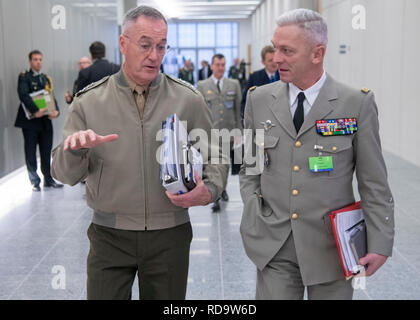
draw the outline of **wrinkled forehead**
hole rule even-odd
[[[167,35],[167,26],[164,20],[143,16],[139,16],[135,21],[129,21],[124,25],[123,29],[123,33],[131,37],[135,40],[146,39],[148,38],[156,42],[166,41]]]

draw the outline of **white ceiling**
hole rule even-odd
[[[168,19],[187,20],[211,20],[226,19],[230,20],[235,19],[247,19],[255,10],[263,0],[248,0],[244,1],[238,0],[138,0],[138,4],[146,4],[158,8]]]
[[[218,20],[222,19],[226,20],[247,19],[255,10],[263,0],[174,0],[137,0],[137,5],[149,5],[158,9],[169,19],[182,20]],[[117,20],[117,0],[107,0],[71,1],[67,0],[71,6],[78,8],[91,15],[109,20]]]
[[[70,6],[78,9],[92,16],[101,18],[112,21],[117,21],[117,5],[116,0],[91,0],[87,1],[79,0],[65,0]]]

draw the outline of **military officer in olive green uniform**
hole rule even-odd
[[[166,192],[159,179],[160,167],[156,157],[162,144],[158,137],[163,119],[174,113],[187,124],[187,131],[202,129],[210,137],[212,125],[210,113],[201,94],[192,86],[158,71],[166,51],[167,23],[163,15],[155,9],[145,6],[140,6],[129,11],[125,16],[119,41],[121,51],[126,60],[118,73],[104,78],[78,92],[74,99],[63,131],[64,141],[54,150],[52,169],[53,176],[67,184],[73,185],[86,178],[86,203],[94,210],[92,223],[88,230],[90,250],[87,262],[87,299],[130,299],[133,281],[138,273],[140,299],[185,299],[188,273],[190,244],[192,239],[192,229],[188,212],[189,207],[206,205],[216,200],[222,192],[228,169],[227,165],[213,165],[205,161],[201,177],[196,177],[197,183],[195,188],[186,194],[172,195]],[[219,153],[219,147],[200,140],[202,149],[214,148]],[[212,154],[214,150],[209,150],[207,154]]]
[[[244,246],[247,254],[257,267],[256,299],[302,299],[306,286],[309,299],[351,299],[353,294],[352,281],[346,281],[341,267],[339,255],[329,220],[329,213],[355,202],[352,185],[354,170],[357,177],[358,187],[367,229],[367,255],[359,260],[359,264],[366,267],[365,275],[370,276],[378,270],[392,253],[394,234],[394,202],[387,180],[387,172],[382,153],[379,135],[378,112],[373,93],[366,89],[356,90],[336,81],[324,71],[323,64],[328,39],[326,23],[318,13],[303,8],[283,14],[277,21],[278,25],[272,41],[275,48],[275,59],[283,83],[279,82],[249,90],[245,112],[245,129],[260,130],[264,136],[264,142],[260,142],[264,164],[261,171],[254,175],[247,174],[252,165],[247,163],[241,168],[240,179],[241,195],[244,202],[244,210],[240,228]],[[336,124],[327,129],[322,125],[326,119]],[[323,164],[323,170],[317,170],[313,161]],[[342,129],[340,123],[351,123],[348,129]]]
[[[228,78],[233,79],[237,79],[239,82],[242,90],[245,88],[247,79],[246,78],[246,74],[245,63],[244,61],[240,62],[239,58],[235,58],[234,61],[234,65],[233,65],[229,68],[228,77]]]
[[[241,89],[238,80],[224,78],[224,74],[226,69],[226,64],[225,57],[221,54],[216,54],[212,59],[211,69],[212,71],[212,76],[205,80],[197,82],[197,90],[201,92],[205,99],[212,115],[214,129],[228,129],[231,133],[235,129],[242,130],[242,126],[240,110],[241,106]],[[235,170],[239,171],[240,165],[241,157],[236,157],[236,162],[235,159],[233,145],[233,140],[239,141],[241,133],[238,131],[239,136],[237,136],[233,139],[225,140],[229,145],[230,155],[232,167],[232,173],[237,174]],[[217,200],[212,208],[215,213],[220,210],[220,205]],[[228,195],[224,188],[222,195],[223,201],[228,201]]]

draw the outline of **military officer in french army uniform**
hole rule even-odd
[[[352,185],[354,170],[357,177],[359,192],[367,230],[367,254],[357,262],[365,267],[365,275],[370,276],[378,270],[392,253],[394,234],[394,202],[387,180],[387,172],[382,153],[379,135],[378,112],[373,93],[369,89],[356,90],[338,82],[325,72],[323,64],[327,43],[327,25],[318,13],[305,9],[298,9],[284,14],[279,18],[272,42],[275,49],[275,58],[282,83],[278,82],[250,90],[245,111],[245,129],[261,129],[264,134],[263,151],[264,164],[258,175],[247,175],[247,170],[252,164],[242,165],[240,176],[241,195],[244,202],[244,210],[240,228],[244,246],[247,254],[257,267],[256,299],[303,299],[305,287],[309,299],[352,299],[353,292],[352,281],[346,280],[342,271],[338,252],[329,220],[332,211],[342,208],[355,202]]]
[[[235,133],[231,130],[237,129],[242,130],[241,113],[241,102],[242,98],[240,85],[238,80],[225,78],[224,75],[226,68],[226,62],[225,57],[221,54],[216,54],[212,59],[211,67],[212,73],[211,77],[205,80],[197,82],[197,90],[201,92],[205,99],[212,114],[213,124],[214,128],[219,130],[226,129],[230,132]],[[235,158],[234,151],[240,148],[234,148],[233,138],[225,141],[230,145],[226,148],[230,150],[230,154],[232,169],[232,174],[238,174],[242,160],[238,153]],[[219,201],[216,201],[211,209],[217,213],[220,209]],[[222,200],[228,201],[229,197],[225,189],[221,196]],[[241,132],[237,130],[238,136],[234,136],[239,147]]]

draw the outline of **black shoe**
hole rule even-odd
[[[229,202],[229,197],[226,191],[224,190],[221,195],[222,200],[227,202],[228,200]]]
[[[40,185],[39,187],[39,183],[38,185],[33,185],[32,187],[32,191],[36,192],[40,192],[41,190]]]
[[[44,188],[50,188],[48,187],[57,188],[62,188],[63,186],[63,184],[60,184],[54,181],[52,181],[48,183],[44,183]]]
[[[212,212],[219,212],[221,210],[219,202],[219,200],[218,200],[216,201],[215,201],[211,209],[212,209]]]

